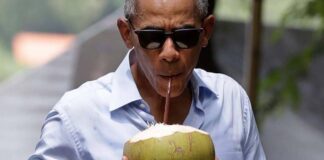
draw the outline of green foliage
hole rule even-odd
[[[25,30],[30,31],[60,32],[65,32],[76,33],[80,32],[90,25],[97,21],[120,6],[122,2],[121,0],[58,0],[0,0],[0,38],[4,41],[6,46],[10,46],[12,36],[17,32]]]
[[[296,110],[300,102],[300,92],[298,86],[298,82],[297,80],[306,76],[307,76],[307,72],[312,61],[315,55],[315,47],[311,46],[301,52],[289,58],[287,62],[282,66],[274,69],[269,73],[267,75],[261,82],[259,88],[259,101],[256,109],[258,114],[257,117],[260,122],[266,115],[284,107],[289,106]]]
[[[322,0],[312,0],[311,2],[310,0],[305,9],[306,13],[306,15],[311,17],[318,16],[321,18],[323,18],[324,16],[324,1]]]
[[[281,34],[278,34],[290,20],[301,19],[311,19],[316,18],[320,21],[320,25],[315,28],[315,32],[313,36],[313,39],[309,46],[300,52],[295,54],[287,60],[287,61],[284,65],[274,69],[270,72],[269,72],[265,78],[261,80],[259,88],[259,99],[258,104],[256,108],[257,116],[258,121],[262,121],[266,115],[273,112],[277,110],[281,110],[285,107],[289,106],[297,110],[300,103],[300,93],[298,85],[298,80],[307,76],[308,71],[313,59],[322,54],[324,50],[322,43],[323,43],[324,13],[324,0],[309,0],[301,4],[294,4],[287,12],[282,19],[282,24],[276,34],[276,38],[280,38]]]
[[[5,79],[13,73],[18,71],[24,68],[22,67],[24,66],[17,65],[14,61],[14,60],[11,55],[7,53],[10,52],[0,43],[0,76],[0,81],[4,80]]]
[[[14,62],[11,52],[11,44],[12,38],[17,32],[26,31],[49,32],[78,33],[110,13],[122,5],[123,0],[0,0],[0,81],[6,77],[21,69],[22,67]]]
[[[68,28],[70,32],[81,31],[85,29],[85,27],[86,27],[103,17],[103,16],[107,14],[107,11],[110,12],[118,7],[118,4],[114,3],[117,1],[101,0],[74,0],[70,1],[64,0],[52,0],[47,2],[50,9],[53,13],[55,17],[57,17],[60,22],[64,24],[66,28]]]

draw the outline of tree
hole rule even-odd
[[[324,17],[324,0],[309,0],[302,3],[297,3],[297,2],[288,9],[286,14],[282,18],[282,23],[280,29],[277,31],[281,32],[284,27],[288,23],[296,20],[303,21],[316,18],[319,22],[319,25],[314,29],[314,33],[312,41],[308,47],[288,59],[285,65],[275,68],[268,73],[261,81],[259,89],[259,97],[258,104],[256,109],[258,114],[257,118],[260,122],[268,114],[278,109],[288,106],[294,107],[296,108],[300,102],[300,92],[298,86],[298,79],[306,76],[313,59],[314,60],[317,56],[323,55],[324,51],[323,45]]]

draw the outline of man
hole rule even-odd
[[[215,20],[214,16],[207,14],[208,0],[125,0],[125,18],[118,19],[117,24],[121,35],[126,45],[130,50],[116,71],[94,81],[86,83],[76,90],[67,93],[63,97],[48,115],[42,130],[41,140],[38,144],[35,152],[30,159],[103,159],[116,160],[122,158],[123,144],[131,137],[151,124],[163,121],[164,106],[169,80],[172,79],[170,109],[168,119],[169,124],[177,123],[192,126],[207,131],[212,137],[216,150],[217,157],[222,160],[250,160],[254,159],[261,160],[265,159],[249,100],[243,89],[233,80],[225,75],[209,73],[203,70],[195,69],[201,48],[207,46]]]

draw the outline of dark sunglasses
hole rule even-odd
[[[171,38],[176,47],[182,49],[187,49],[197,45],[197,44],[199,40],[200,34],[203,30],[203,28],[182,28],[167,32],[161,29],[146,29],[136,30],[131,23],[129,23],[132,28],[137,35],[141,46],[142,47],[146,49],[158,49],[162,47],[165,41],[168,37],[172,37]]]

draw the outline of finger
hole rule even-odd
[[[125,155],[124,157],[123,155],[122,160],[128,160],[128,159]]]

